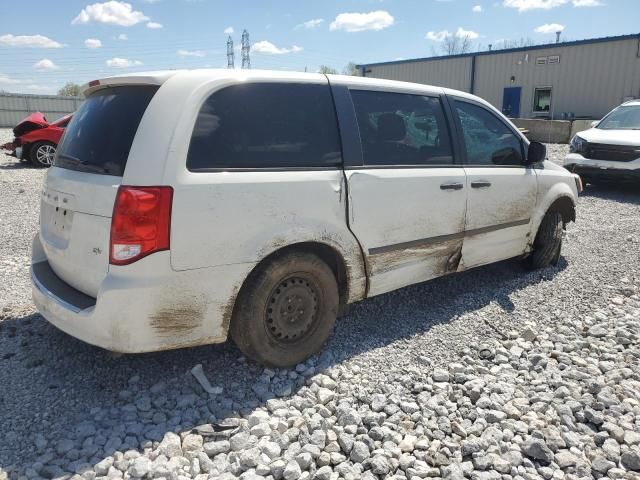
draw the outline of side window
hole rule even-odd
[[[439,98],[407,94],[357,90],[352,90],[351,94],[355,108],[363,150],[364,165],[448,165],[453,163],[450,137],[443,110]]]
[[[501,165],[510,166],[523,164],[522,147],[521,140],[495,115],[488,110],[480,106],[462,101],[455,101],[456,109],[462,127],[467,157],[466,164],[471,165]]]
[[[253,84],[249,83],[227,87],[214,93],[207,99],[199,112],[191,139],[187,160],[187,168],[192,171],[204,171],[212,169],[241,168],[308,167],[333,167],[341,165],[341,150],[336,117],[329,85],[265,83]]]

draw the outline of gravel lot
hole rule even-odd
[[[341,320],[325,351],[295,369],[271,371],[246,361],[232,344],[144,355],[118,357],[75,340],[46,323],[31,304],[28,271],[30,244],[37,227],[38,195],[44,172],[0,155],[0,386],[0,478],[116,478],[281,479],[468,478],[481,480],[534,479],[640,478],[640,195],[638,191],[588,188],[579,202],[577,224],[570,224],[559,266],[530,273],[514,260],[439,279],[362,302]],[[189,372],[199,362],[213,385],[223,388],[217,396],[205,393]],[[558,161],[567,146],[550,146],[550,154]],[[9,139],[9,130],[0,130],[0,144]]]

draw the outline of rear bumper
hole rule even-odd
[[[97,298],[92,298],[73,288],[56,275],[47,262],[37,234],[33,243],[33,254],[31,270],[32,294],[35,305],[46,320],[64,332],[85,342],[108,350],[125,353],[139,353],[221,342],[225,341],[236,292],[234,279],[244,278],[244,270],[250,268],[244,264],[181,272],[172,271],[169,265],[169,252],[158,252],[139,261],[135,269],[129,267],[113,267],[102,282]]]

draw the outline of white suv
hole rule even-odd
[[[42,192],[40,233],[34,238],[32,268],[33,296],[38,309],[53,325],[87,342],[118,352],[144,352],[226,341],[229,333],[242,351],[258,361],[275,366],[294,365],[320,349],[330,334],[340,306],[440,276],[513,257],[527,256],[532,267],[548,266],[559,258],[563,227],[574,218],[580,178],[545,160],[545,146],[527,141],[513,124],[487,102],[466,93],[423,85],[354,77],[260,71],[198,70],[126,75],[91,82],[85,92],[87,98],[67,128]]]
[[[613,110],[600,121],[593,122],[592,128],[578,133],[572,139],[570,143],[570,153],[565,157],[564,164],[566,168],[581,175],[585,181],[592,183],[603,181],[634,181],[640,184],[640,100],[634,100],[625,103]]]

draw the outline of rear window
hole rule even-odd
[[[241,168],[262,168],[335,167],[341,164],[341,151],[336,116],[329,86],[313,84],[285,84],[256,83],[230,86],[212,94],[205,102],[198,115],[190,144],[187,161],[187,168],[192,171],[202,171]]]
[[[123,86],[99,90],[88,97],[74,115],[57,150],[54,166],[71,170],[117,176],[123,175],[131,146],[142,117],[153,96],[159,87],[155,86]]]

